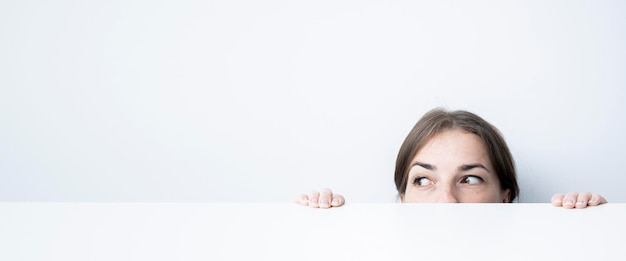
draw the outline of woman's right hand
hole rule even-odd
[[[307,194],[301,194],[296,201],[297,203],[305,206],[309,206],[315,208],[323,208],[338,207],[342,206],[345,202],[345,200],[343,196],[339,194],[334,194],[329,188],[325,188],[319,191],[313,191]]]

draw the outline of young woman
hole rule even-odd
[[[404,141],[397,156],[395,172],[395,183],[401,203],[512,203],[519,193],[514,162],[507,145],[497,128],[475,114],[465,111],[446,111],[442,109],[434,109],[427,113],[417,122]],[[587,192],[579,194],[572,192],[565,195],[558,193],[551,198],[552,205],[567,208],[583,208],[608,202],[602,196]],[[306,206],[325,208],[342,206],[345,201],[343,196],[334,193],[329,189],[322,190],[300,195],[296,202]]]

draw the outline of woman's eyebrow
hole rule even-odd
[[[416,162],[411,165],[411,168],[415,166],[419,166],[428,170],[436,170],[436,167],[430,164],[420,162]]]
[[[475,163],[473,164],[465,164],[460,166],[459,169],[461,171],[467,171],[476,168],[481,168],[487,171],[488,172],[490,172],[485,166],[479,163]]]

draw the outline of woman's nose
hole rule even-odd
[[[444,185],[440,188],[439,192],[440,192],[437,199],[437,203],[459,203],[459,202],[454,192],[454,189],[449,185]]]

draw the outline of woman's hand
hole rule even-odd
[[[579,194],[575,192],[570,192],[565,195],[558,193],[552,196],[551,202],[554,206],[566,208],[585,208],[588,206],[596,206],[602,204],[607,203],[606,199],[600,195],[586,192]]]
[[[327,188],[325,188],[320,191],[313,191],[308,194],[302,194],[297,198],[296,202],[301,205],[308,206],[315,208],[322,208],[339,207],[341,206],[346,202],[343,196],[339,194],[333,194],[331,190]]]

